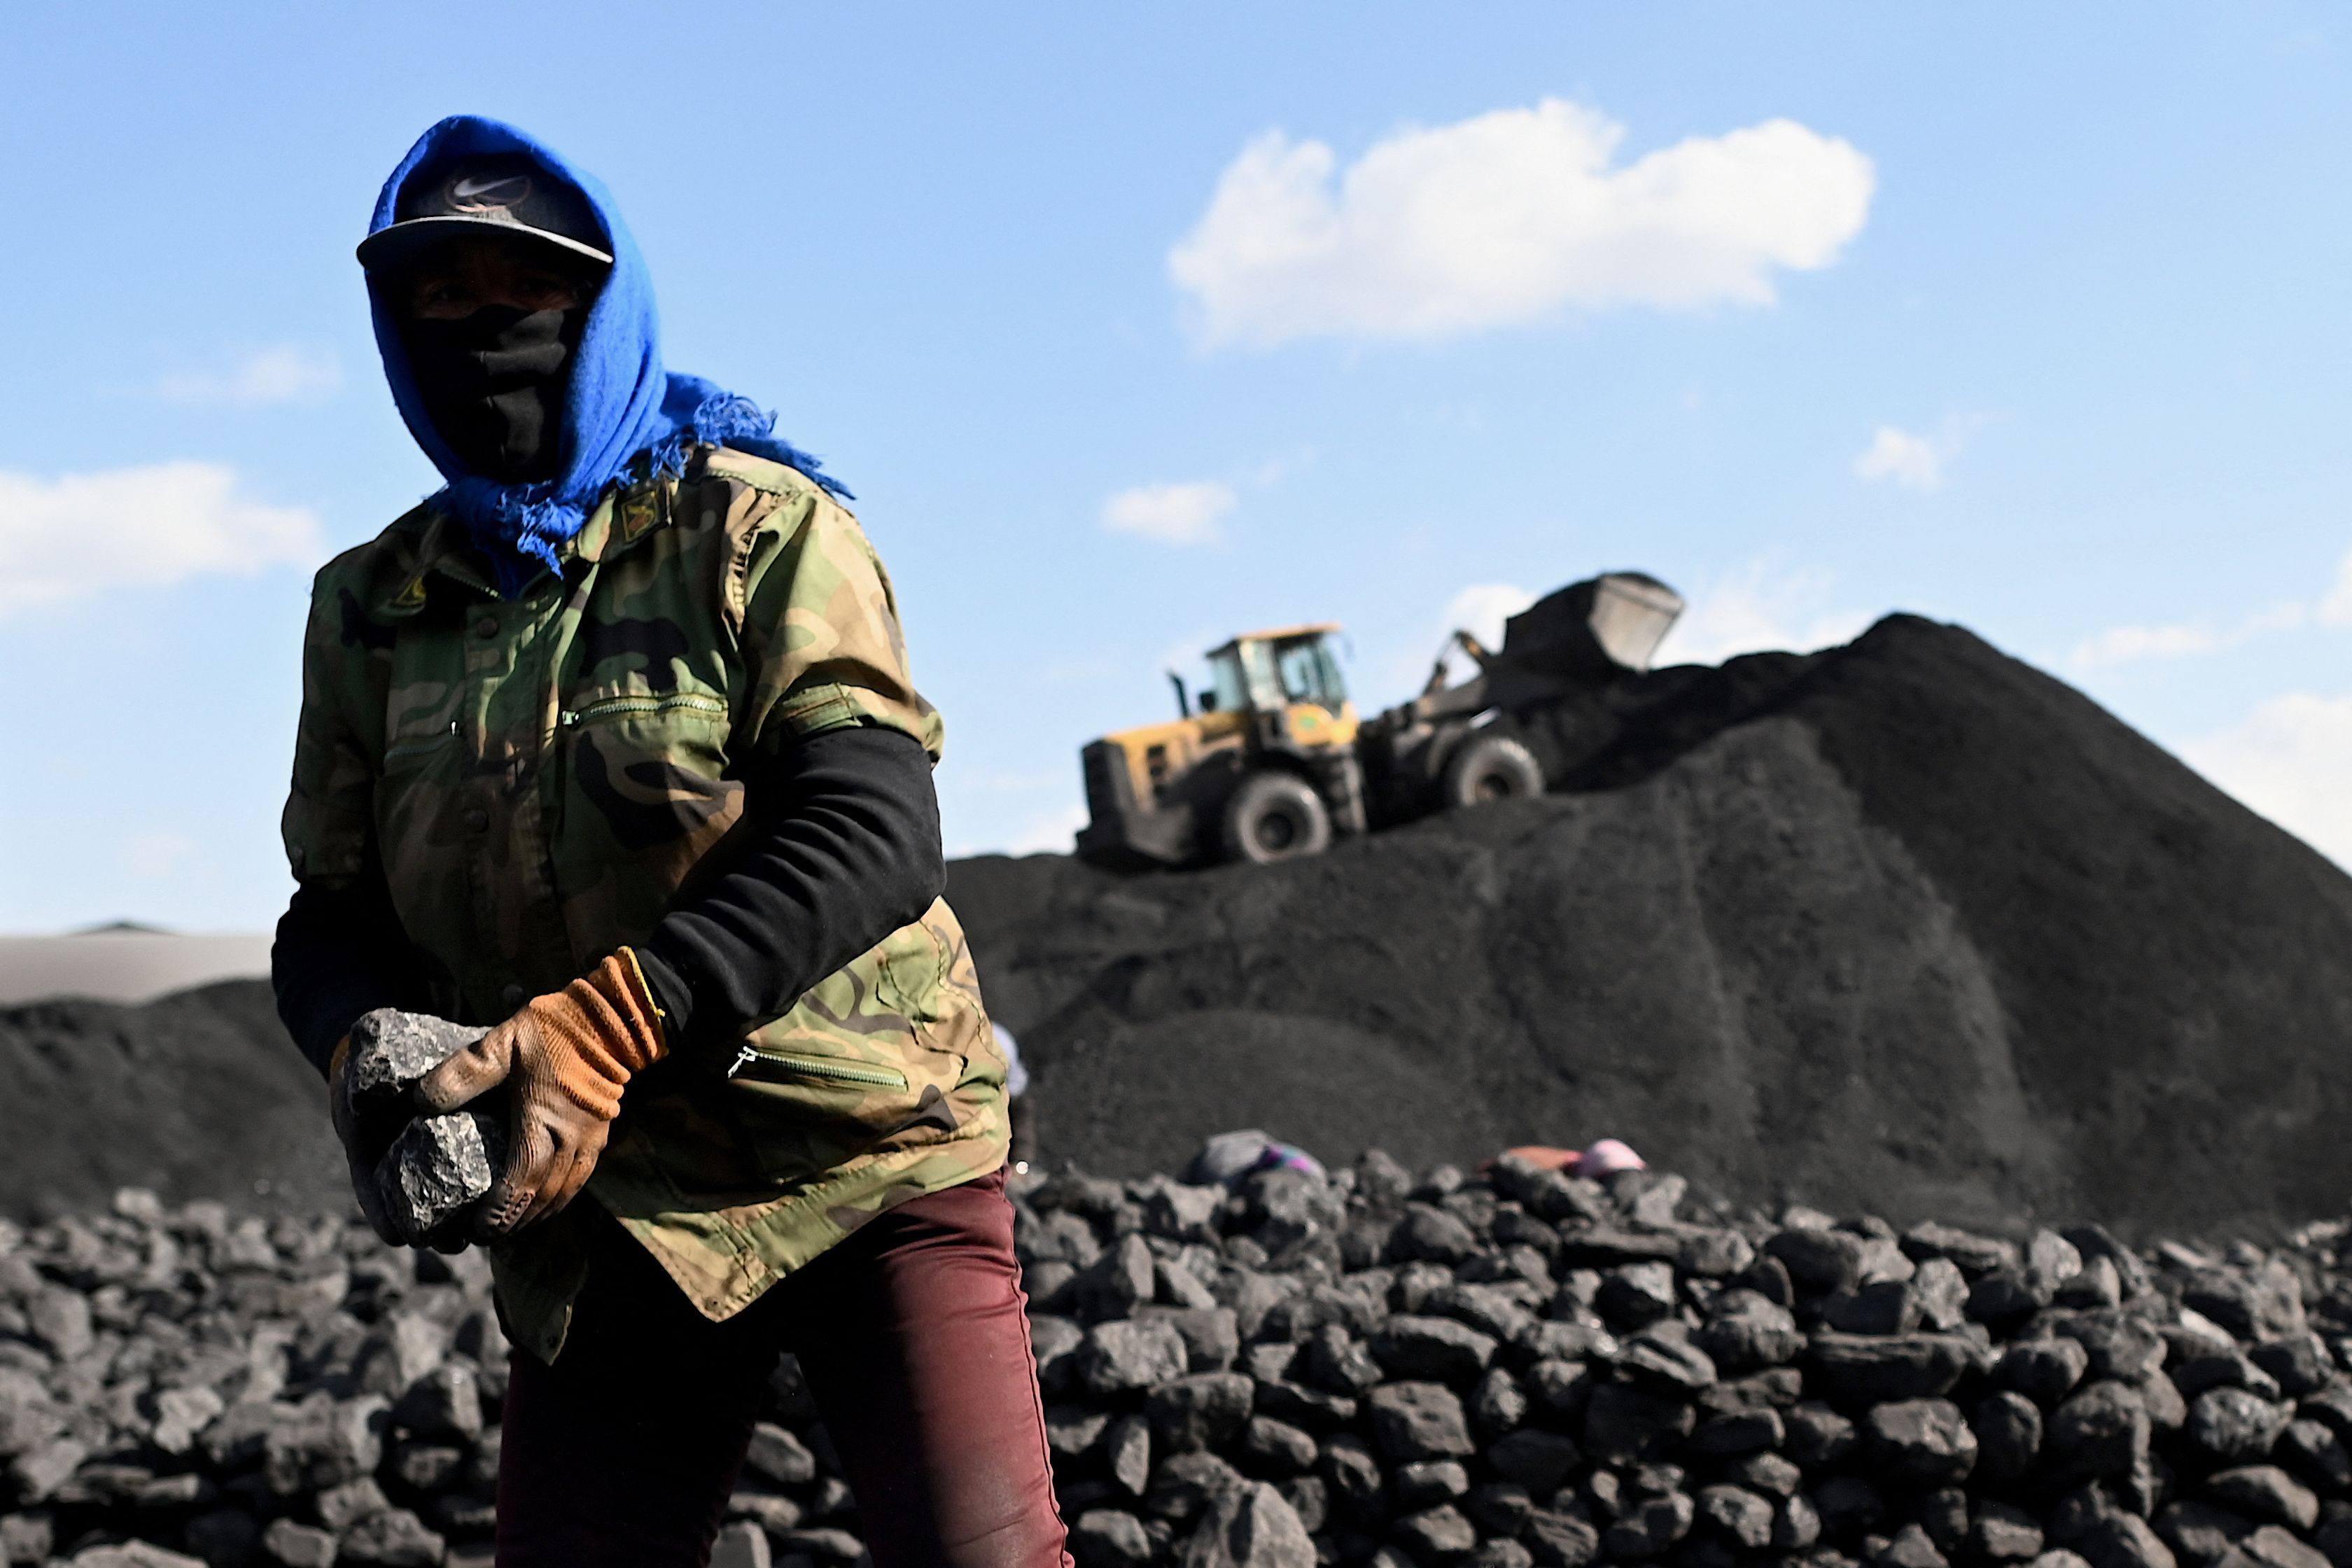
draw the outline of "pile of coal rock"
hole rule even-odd
[[[2352,1568],[2352,1277],[2346,1225],[2308,1227],[2280,1247],[2126,1249],[2097,1225],[2008,1238],[1790,1209],[1773,1218],[1698,1211],[1678,1176],[1633,1171],[1597,1185],[1507,1161],[1478,1178],[1442,1166],[1418,1178],[1377,1152],[1328,1179],[1290,1168],[1255,1173],[1231,1188],[1064,1173],[1024,1183],[1014,1201],[1059,1490],[1080,1568],[1581,1568],[1590,1563],[2084,1568]],[[478,1258],[387,1252],[346,1220],[245,1219],[125,1193],[110,1214],[0,1233],[0,1552],[11,1564],[425,1564],[487,1562],[504,1352]],[[854,1504],[795,1368],[785,1367],[731,1504],[717,1562],[830,1568],[862,1557]]]

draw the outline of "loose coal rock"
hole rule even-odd
[[[426,1236],[460,1216],[467,1207],[488,1194],[505,1159],[506,1129],[502,1119],[469,1108],[446,1115],[416,1118],[404,1129],[375,1168],[375,1185],[387,1212],[406,1235]],[[396,1101],[420,1079],[488,1032],[432,1016],[386,1008],[365,1014],[352,1027],[347,1077],[354,1100]]]
[[[1563,1184],[1515,1169],[1419,1177],[1375,1157],[1330,1177],[1248,1178],[1229,1194],[1157,1178],[1124,1183],[1066,1173],[1015,1185],[1016,1236],[1033,1275],[1063,1269],[1032,1317],[1056,1474],[1080,1568],[1591,1568],[1601,1562],[1715,1568],[1792,1559],[1810,1568],[2352,1568],[2352,1225],[2308,1226],[2279,1246],[2127,1251],[2091,1226],[2046,1231],[2021,1247],[1972,1231],[1787,1212],[1770,1220],[1696,1206],[1673,1183]],[[0,1557],[8,1563],[480,1564],[488,1559],[505,1364],[478,1255],[388,1252],[345,1218],[246,1218],[126,1192],[112,1209],[0,1232]],[[854,1500],[795,1366],[774,1380],[724,1526],[726,1562],[847,1568],[862,1554]],[[1956,1281],[2010,1280],[2026,1306],[1943,1325]]]

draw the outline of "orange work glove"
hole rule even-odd
[[[533,998],[504,1023],[436,1068],[418,1082],[413,1095],[424,1114],[454,1111],[500,1084],[509,1085],[508,1163],[483,1202],[476,1230],[487,1241],[559,1212],[590,1178],[629,1079],[668,1053],[661,1016],[633,952],[625,946],[562,990]]]

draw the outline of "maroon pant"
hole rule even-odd
[[[1002,1172],[888,1209],[726,1322],[709,1322],[617,1224],[605,1223],[565,1347],[553,1366],[516,1352],[504,1408],[496,1549],[499,1568],[663,1568],[706,1563],[771,1374],[783,1352],[795,1353],[853,1490],[875,1568],[1067,1568],[1013,1238]]]

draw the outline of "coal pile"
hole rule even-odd
[[[2344,1212],[2352,1174],[2352,879],[2069,688],[1954,627],[1895,616],[1843,648],[1657,671],[1597,702],[1530,716],[1525,733],[1552,762],[1559,794],[1453,815],[1349,843],[1309,862],[1121,877],[1055,856],[955,864],[949,893],[971,932],[992,1012],[1022,1038],[1047,1153],[1122,1176],[1173,1167],[1215,1131],[1251,1125],[1332,1158],[1378,1144],[1413,1164],[1473,1163],[1507,1146],[1619,1137],[1716,1193],[2013,1231],[2038,1217],[2095,1215],[2126,1237],[2267,1232]]]
[[[1674,1175],[1629,1171],[1601,1185],[1507,1163],[1477,1178],[1444,1166],[1419,1176],[1376,1152],[1332,1177],[1284,1168],[1224,1187],[1064,1173],[1022,1186],[1018,1228],[1061,1496],[1080,1568],[1575,1568],[1601,1563],[1727,1568],[1773,1561],[1822,1568],[2352,1568],[2352,1226],[2312,1226],[2280,1247],[2128,1248],[2099,1226],[2036,1231],[2021,1243],[1939,1224],[1721,1213]],[[479,1257],[388,1251],[342,1218],[246,1217],[126,1192],[110,1211],[0,1236],[0,1559],[107,1568],[487,1563],[505,1359]],[[855,1508],[795,1367],[778,1373],[720,1543],[721,1564],[848,1568],[863,1556]]]
[[[138,1006],[72,998],[0,1008],[0,1214],[19,1218],[100,1209],[124,1185],[153,1190],[175,1200],[211,1198],[249,1212],[317,1213],[350,1201],[342,1155],[329,1123],[324,1083],[284,1034],[266,984],[226,981]]]

